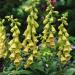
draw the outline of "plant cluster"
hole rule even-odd
[[[38,0],[32,0],[32,1],[31,5],[27,8],[26,9],[27,14],[28,12],[27,23],[27,27],[24,32],[23,34],[24,38],[22,42],[20,42],[20,38],[19,36],[21,31],[19,30],[19,26],[21,25],[17,18],[13,19],[15,18],[11,15],[12,16],[6,16],[4,21],[4,19],[0,21],[0,59],[3,58],[5,62],[3,72],[2,71],[1,75],[36,75],[68,75],[73,75],[75,71],[75,66],[74,68],[75,62],[72,62],[72,63],[70,66],[71,60],[72,55],[70,54],[72,50],[71,45],[68,38],[69,38],[69,35],[65,26],[67,26],[68,25],[67,20],[67,13],[62,14],[62,17],[59,19],[56,18],[59,22],[60,24],[58,28],[60,30],[57,32],[54,26],[55,18],[58,15],[59,15],[58,11],[55,11],[54,8],[50,2],[51,1],[46,0],[47,4],[46,13],[45,17],[43,21],[44,26],[43,29],[42,33],[41,34],[40,32],[41,36],[38,35],[37,30],[38,29],[40,25],[37,20],[38,20],[38,15],[39,11],[37,5],[41,2]],[[6,41],[7,37],[6,38],[6,33],[5,28],[3,24],[6,20],[7,21],[10,23],[10,27],[11,27],[10,31],[12,35],[11,39],[8,40],[10,41]],[[6,63],[9,65],[5,65]],[[59,33],[56,35],[54,34]],[[72,71],[71,73],[69,72]]]

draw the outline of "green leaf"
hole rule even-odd
[[[57,61],[53,61],[50,66],[51,70],[54,71],[57,69]]]
[[[75,68],[69,68],[69,70],[68,68],[64,74],[65,75],[73,75],[75,72]]]
[[[37,63],[36,63],[31,66],[31,69],[35,70],[44,71],[44,69],[43,62],[41,61]]]
[[[33,73],[31,71],[25,70],[20,70],[18,71],[15,70],[11,71],[5,71],[1,73],[0,74],[1,75],[23,75],[21,74],[27,75],[31,75]]]

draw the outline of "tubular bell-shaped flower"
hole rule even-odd
[[[7,51],[6,48],[7,50],[6,45],[6,33],[5,28],[3,24],[4,23],[4,19],[2,20],[0,20],[0,59],[3,58],[5,58],[7,55]]]
[[[55,46],[55,42],[54,35],[56,31],[53,25],[52,25],[54,22],[54,14],[57,14],[59,12],[55,11],[54,12],[54,7],[52,6],[50,2],[47,3],[49,3],[48,6],[46,10],[47,15],[46,15],[44,20],[43,23],[45,25],[44,29],[42,33],[43,33],[42,40],[42,47],[47,47],[54,48]]]
[[[36,57],[38,48],[37,46],[37,42],[38,42],[36,34],[37,34],[36,31],[36,30],[39,26],[36,20],[37,20],[38,16],[37,17],[38,9],[36,7],[37,2],[38,4],[38,0],[32,0],[32,4],[29,8],[31,9],[27,10],[29,13],[28,18],[27,16],[27,20],[28,26],[27,24],[27,29],[25,30],[23,35],[25,36],[25,39],[24,39],[22,44],[24,48],[24,53],[27,54],[28,54],[28,59],[25,65],[24,64],[25,68],[28,68],[33,62],[33,58]]]
[[[59,48],[57,49],[59,49],[58,54],[57,54],[61,62],[61,63],[66,64],[67,62],[68,61],[69,61],[71,57],[70,53],[72,49],[71,50],[71,45],[68,39],[69,37],[69,35],[65,27],[66,26],[68,25],[67,20],[66,14],[67,15],[66,13],[64,14],[63,15],[60,20],[59,18],[58,21],[62,22],[61,23],[59,27],[57,28],[59,29],[58,36],[58,44]]]
[[[22,47],[22,46],[19,40],[19,36],[20,32],[18,28],[19,25],[20,27],[20,22],[19,24],[18,19],[14,19],[12,15],[10,16],[6,16],[5,18],[9,19],[7,20],[11,22],[11,30],[10,31],[12,32],[12,36],[13,40],[12,38],[9,43],[9,47],[10,53],[11,53],[9,57],[11,60],[11,62],[12,60],[17,67],[20,63],[22,59],[20,55],[20,50]]]

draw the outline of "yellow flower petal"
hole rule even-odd
[[[62,32],[61,29],[58,33],[59,36],[62,36]]]
[[[14,62],[14,63],[17,67],[20,63],[19,59],[15,59]]]
[[[27,45],[24,50],[24,52],[28,53],[29,47]]]
[[[53,34],[54,33],[56,32],[56,31],[54,27],[55,26],[51,26]]]
[[[50,33],[49,38],[52,38],[53,40],[54,36],[53,33]]]
[[[65,57],[61,55],[61,63],[66,64],[66,58]]]
[[[49,23],[47,23],[44,28],[47,29],[49,29]]]
[[[15,54],[13,53],[12,53],[9,58],[12,60],[15,58]]]
[[[27,61],[28,62],[33,62],[33,57],[34,56],[30,55]]]
[[[30,40],[29,47],[33,47],[34,45],[35,44],[31,41]]]
[[[32,33],[35,34],[36,32],[36,30],[34,26],[32,28]]]
[[[62,39],[64,41],[68,40],[67,39],[63,34]]]

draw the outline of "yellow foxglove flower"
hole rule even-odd
[[[23,35],[26,36],[31,33],[29,32],[31,31],[28,31],[27,28]]]
[[[50,47],[53,48],[55,47],[55,42],[50,42]]]
[[[30,14],[27,18],[27,22],[31,21],[30,20]]]
[[[48,21],[48,19],[45,19],[43,22],[43,24],[46,24]]]
[[[30,62],[34,61],[33,60],[33,55],[30,55],[27,61]]]
[[[63,34],[62,39],[64,41],[68,40],[67,39]]]
[[[60,30],[62,30],[64,26],[63,24],[59,24],[61,25],[57,28]]]
[[[65,57],[61,55],[61,63],[66,64],[66,58]]]
[[[14,32],[16,33],[13,33],[12,37],[13,35],[13,37],[18,36],[18,33]]]
[[[32,15],[30,16],[34,16],[34,12],[32,10],[30,14]]]
[[[26,62],[28,63],[23,66],[26,68],[26,69],[30,67],[30,65],[34,62]]]
[[[0,45],[2,47],[4,45],[3,41]]]
[[[61,52],[60,50],[57,54],[60,59],[62,53]]]
[[[68,41],[66,41],[66,46],[71,46],[70,42]]]
[[[32,28],[32,33],[35,34],[36,32],[36,30],[34,26]]]
[[[6,57],[8,54],[7,50],[6,52],[3,53],[4,58],[6,58]]]
[[[27,31],[31,30],[31,26],[29,24],[27,27]]]
[[[69,49],[70,48],[65,48],[64,47],[63,52],[67,53],[70,52]]]
[[[14,62],[14,63],[17,67],[20,63],[19,59],[15,59]]]
[[[51,39],[55,38],[54,37],[53,33],[50,33],[49,38]]]
[[[1,38],[4,39],[6,38],[4,34]]]
[[[29,33],[27,36],[26,34],[26,40],[29,40],[30,42],[31,36]]]
[[[48,39],[47,39],[47,36],[44,36],[42,37],[44,39],[47,41]],[[46,40],[47,39],[47,40]]]
[[[64,27],[63,30],[64,33],[67,32],[67,31]]]
[[[33,42],[37,43],[38,42],[37,37],[36,38],[33,34],[32,36],[33,38]]]
[[[18,38],[19,39],[20,38],[16,37],[14,39],[15,42],[19,42]]]
[[[48,43],[50,43],[50,39],[49,38],[45,41]]]
[[[16,47],[16,43],[13,43],[10,48],[11,48],[15,49]]]
[[[66,59],[72,58],[71,57],[71,55],[67,53],[65,53],[65,55]]]
[[[31,41],[30,40],[29,47],[34,47],[34,43]]]
[[[43,29],[45,30],[41,33],[46,33],[47,31],[47,29]]]
[[[53,38],[49,40],[51,41],[49,42],[55,42],[55,39]]]
[[[17,53],[21,53],[20,52],[17,47],[15,51],[16,55]]]
[[[59,37],[58,42],[58,44],[61,44],[62,43],[62,39],[63,38]]]
[[[52,23],[54,22],[54,18],[52,16],[50,19],[51,24]]]
[[[22,46],[24,47],[27,43],[26,40],[27,39],[23,40]]]
[[[38,17],[36,13],[34,13],[33,17],[34,15],[34,19],[37,19]]]
[[[12,60],[16,59],[15,58],[15,55],[16,54],[12,53],[9,58]]]
[[[66,31],[65,36],[68,37],[69,37],[69,35]]]
[[[29,49],[29,47],[27,45],[24,50],[25,53],[28,53]]]
[[[47,29],[49,29],[49,23],[47,23],[44,28]]]
[[[34,50],[33,51],[33,56],[36,56],[38,52],[37,53],[37,49],[36,49]]]
[[[52,32],[55,33],[56,31],[54,27],[55,26],[51,26],[52,28]]]
[[[12,39],[8,44],[12,45],[13,41]]]
[[[59,36],[62,36],[62,32],[61,29],[58,33]]]
[[[39,27],[39,25],[35,20],[34,22],[34,27],[37,28]]]

